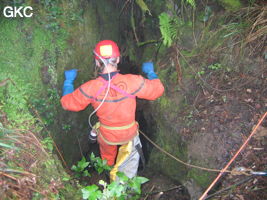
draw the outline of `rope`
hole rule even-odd
[[[140,130],[139,131],[149,142],[159,150],[173,159],[182,164],[192,168],[196,168],[201,170],[213,172],[227,173],[231,173],[233,175],[249,175],[251,174],[246,172],[251,171],[253,171],[248,169],[244,170],[234,169],[230,171],[231,170],[227,170],[227,169],[231,163],[230,162],[234,162],[233,161],[244,147],[248,142],[250,139],[254,134],[259,126],[262,122],[264,118],[265,118],[267,113],[265,113],[265,114],[261,119],[255,128],[250,135],[247,140],[241,147],[236,154],[232,159],[228,164],[227,168],[221,169],[223,170],[208,168],[199,166],[187,163],[176,157],[162,148],[150,139],[145,133]]]
[[[207,171],[216,172],[221,172],[221,170],[217,169],[213,169],[199,166],[187,163],[176,157],[162,148],[151,140],[145,133],[140,130],[138,131],[153,145],[159,150],[173,159],[182,164],[192,168],[195,168]],[[232,173],[232,171],[225,170],[227,171],[224,172]]]
[[[222,174],[226,172],[228,168],[231,164],[236,158],[244,148],[247,144],[251,138],[256,132],[256,131],[261,124],[265,118],[267,114],[267,111],[261,118],[256,126],[247,139],[243,144],[232,158],[225,167],[224,167],[216,178],[206,190],[200,198],[199,200],[204,200],[206,198],[207,194],[210,190],[212,188],[222,175]]]

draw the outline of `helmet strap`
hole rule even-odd
[[[95,60],[96,64],[96,68],[97,72],[102,72],[104,70],[105,66],[106,65],[102,62],[101,61],[103,60]]]

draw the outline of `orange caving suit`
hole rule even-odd
[[[135,122],[136,101],[136,97],[149,100],[154,100],[161,96],[164,91],[164,87],[159,79],[149,80],[144,78],[140,75],[135,75],[129,74],[123,75],[118,73],[111,78],[111,86],[108,95],[96,114],[98,117],[101,125],[99,129],[98,142],[100,146],[100,150],[101,158],[107,160],[108,165],[112,166],[114,164],[117,153],[117,145],[125,144],[133,139],[138,133],[138,126]],[[73,92],[62,97],[61,99],[61,103],[64,109],[71,111],[80,111],[86,108],[91,103],[95,110],[103,99],[107,90],[107,81],[100,76],[98,78],[89,81],[83,84]],[[105,126],[112,127],[122,127],[126,125],[127,129],[119,130],[112,130],[105,128]]]

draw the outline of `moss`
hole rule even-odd
[[[157,123],[157,133],[156,140],[155,142],[162,148],[173,155],[182,160],[186,160],[186,154],[187,150],[180,138],[178,134],[172,130],[172,126],[166,127],[166,123],[162,123],[161,117],[159,117]],[[148,165],[153,169],[155,169],[168,176],[175,180],[180,181],[184,180],[186,177],[186,167],[182,164],[176,161],[157,149],[153,147],[150,157]]]
[[[25,124],[34,123],[33,117],[31,115],[28,111],[28,104],[27,99],[34,96],[40,97],[40,93],[43,94],[44,88],[41,79],[40,72],[39,72],[42,65],[42,60],[44,52],[48,50],[55,53],[55,49],[56,47],[52,40],[52,37],[50,33],[45,31],[40,27],[35,25],[33,21],[27,20],[22,21],[16,20],[9,20],[3,19],[0,23],[1,27],[0,34],[0,46],[1,44],[0,61],[1,71],[0,76],[0,80],[10,78],[13,82],[13,84],[10,83],[8,87],[0,88],[6,91],[6,96],[1,96],[2,108],[7,114],[11,124],[15,123],[23,127]],[[33,31],[32,27],[35,27]]]
[[[51,123],[56,122],[55,115],[57,111],[56,107],[59,101],[57,88],[57,69],[65,67],[57,63],[58,56],[62,55],[67,46],[66,40],[68,35],[65,30],[59,29],[56,33],[48,30],[43,26],[39,24],[33,19],[9,19],[1,18],[0,23],[0,66],[1,70],[0,75],[0,82],[8,78],[7,83],[0,87],[0,92],[5,95],[0,95],[0,101],[1,111],[5,113],[7,117],[8,123],[7,127],[19,129],[31,130],[33,132],[40,133],[43,128],[40,124],[33,111],[31,106],[34,106],[45,120],[43,119],[46,123],[48,116]],[[38,157],[38,167],[32,168],[32,172],[38,175],[38,186],[40,191],[50,187],[51,178],[58,179],[60,183],[63,177],[69,177],[57,158],[51,156],[43,160]],[[64,186],[59,192],[61,199],[82,199],[76,186],[69,182],[64,181]],[[45,85],[42,79],[43,76],[50,76],[51,80]],[[33,199],[40,199],[44,197],[36,192]],[[44,66],[48,68],[48,74],[44,74],[41,70]],[[12,159],[8,162],[12,167]],[[31,154],[36,152],[28,152]]]
[[[214,173],[201,170],[195,169],[196,168],[191,168],[191,169],[188,173],[188,175],[187,175],[189,179],[191,178],[196,181],[196,182],[200,187],[204,188],[209,187],[207,186],[211,183],[210,182],[214,176]]]
[[[169,98],[165,95],[161,97],[157,100],[157,101],[160,106],[161,109],[163,110],[168,108],[171,104],[171,102]]]
[[[240,0],[219,0],[219,1],[223,7],[227,10],[234,11],[240,9],[242,6],[242,4]]]

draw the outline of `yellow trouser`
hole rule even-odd
[[[116,175],[118,171],[123,172],[130,178],[136,176],[138,168],[140,157],[140,156],[136,148],[136,145],[139,144],[141,145],[139,137],[139,135],[137,135],[133,140],[124,145],[120,146],[117,157],[116,162],[116,163],[113,168],[110,172],[110,179],[111,181],[115,181],[116,179]]]
[[[110,180],[111,182],[116,180],[116,175],[118,171],[124,172],[127,177],[131,178],[135,176],[136,176],[138,168],[140,156],[136,148],[137,144],[141,146],[141,144],[138,132],[137,133],[137,134],[132,140],[125,144],[123,144],[119,147],[118,154],[116,160],[116,162],[114,166],[110,172]],[[103,125],[98,122],[98,123],[95,124],[94,129],[97,130],[99,129],[100,126],[103,126],[108,129],[113,130],[119,130],[130,127],[131,126],[137,122],[134,122],[126,126],[120,127],[111,127]],[[116,144],[112,144],[108,141],[107,144],[113,145],[117,145]],[[98,133],[101,137],[101,133],[98,131]]]

